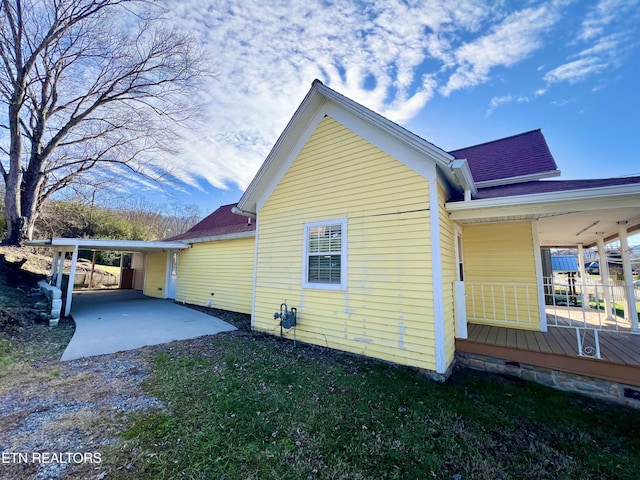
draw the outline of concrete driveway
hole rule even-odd
[[[118,290],[114,291],[90,291],[74,293],[71,313],[76,325],[75,333],[60,360],[64,361],[134,349],[149,345],[154,345],[235,330],[235,327],[217,318],[175,303],[171,300],[162,300],[144,296],[139,292],[131,290]]]

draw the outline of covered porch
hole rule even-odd
[[[454,287],[456,306],[456,351],[463,363],[476,362],[488,369],[497,364],[504,370],[522,373],[531,369],[530,379],[552,384],[563,373],[615,383],[635,401],[640,399],[640,392],[633,387],[640,387],[640,329],[638,319],[638,291],[634,286],[631,239],[636,246],[640,232],[640,195],[636,186],[616,185],[601,188],[490,198],[446,204],[451,219],[460,224],[464,243],[465,231],[482,233],[486,240],[458,253],[462,272]],[[465,265],[469,261],[468,252],[476,258],[487,255],[487,248],[510,250],[509,239],[517,237],[511,232],[506,240],[495,234],[489,246],[486,235],[494,226],[497,231],[509,231],[500,225],[517,224],[531,232],[528,244],[532,275],[500,282],[500,275],[490,269],[486,277],[476,269],[465,278]],[[573,249],[578,265],[575,274],[567,275],[553,270],[545,258],[546,249]],[[600,275],[587,275],[584,254],[590,250],[600,261]],[[619,251],[620,267],[615,274],[609,271],[607,245]],[[524,264],[526,255],[522,253],[517,259]],[[520,251],[525,243],[520,237]]]

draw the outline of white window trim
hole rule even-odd
[[[322,290],[347,290],[347,218],[315,222],[305,223],[304,228],[303,261],[302,282],[303,288],[317,289]],[[341,225],[341,266],[340,273],[341,283],[328,283],[308,282],[308,268],[309,254],[308,250],[309,240],[309,232],[310,228],[321,226],[327,226],[330,225]]]

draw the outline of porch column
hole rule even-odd
[[[52,267],[51,286],[56,286],[59,290],[61,287],[62,280],[64,261],[64,252],[55,249],[53,256],[52,263]]]
[[[584,258],[584,247],[582,243],[578,243],[578,262],[579,266],[580,286],[581,303],[582,309],[584,314],[586,308],[585,299],[586,286],[585,282],[586,274]]]
[[[71,268],[69,276],[69,280],[67,290],[65,310],[64,316],[68,316],[70,315],[72,300],[73,289],[76,271],[77,260],[78,256],[78,245],[75,245],[73,249]]]
[[[604,294],[606,318],[608,320],[613,320],[612,310],[613,312],[612,304],[609,273],[608,262],[604,246],[604,232],[596,232],[597,236],[597,241],[601,281],[603,286]]]
[[[620,227],[619,232],[619,237],[622,256],[625,291],[625,295],[627,306],[625,309],[625,313],[628,317],[633,331],[640,331],[638,323],[638,315],[634,289],[630,255],[630,249],[628,244],[627,221],[617,222]]]
[[[582,243],[578,243],[578,260],[580,276],[582,280],[584,280],[586,273],[585,269],[584,254],[584,247]],[[584,281],[582,281],[583,286],[584,285]]]

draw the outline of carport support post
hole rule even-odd
[[[67,290],[65,310],[64,316],[68,316],[70,315],[72,300],[73,289],[76,271],[77,260],[78,256],[78,245],[75,245],[73,249],[72,259],[70,272],[68,285]]]
[[[59,267],[59,263],[61,252],[58,250],[54,250],[53,255],[52,262],[51,285],[60,288],[58,284],[59,281],[58,278],[61,274],[61,271]],[[61,276],[60,281],[61,283]]]
[[[603,285],[605,305],[606,320],[613,320],[612,311],[613,311],[612,307],[611,290],[609,275],[608,260],[604,247],[604,232],[596,232],[597,236],[597,241],[599,261],[599,267],[602,285]]]
[[[634,289],[630,254],[630,249],[628,244],[627,221],[621,221],[617,223],[620,225],[619,236],[622,257],[625,291],[625,295],[627,306],[625,310],[632,327],[632,331],[636,332],[640,331],[638,323],[638,315]]]

